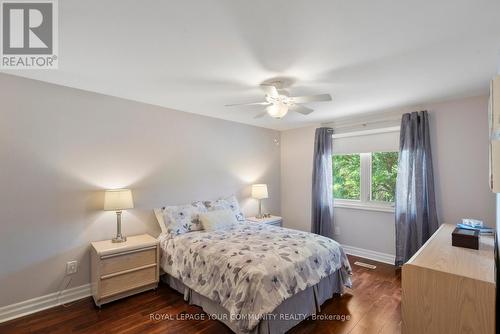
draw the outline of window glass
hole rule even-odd
[[[334,198],[343,199],[356,200],[360,199],[360,154],[349,154],[345,155],[333,155],[333,192]]]
[[[371,198],[373,201],[388,202],[394,202],[395,198],[396,181],[398,164],[398,152],[373,152],[371,158]]]

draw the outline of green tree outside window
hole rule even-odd
[[[396,181],[398,164],[398,152],[377,152],[372,154],[371,188],[371,198],[373,201],[390,202],[394,202],[395,198]]]
[[[333,188],[334,198],[343,199],[360,200],[360,154],[350,154],[348,155],[333,155],[333,177],[334,183]]]

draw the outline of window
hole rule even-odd
[[[333,195],[335,199],[335,206],[394,212],[395,191],[398,160],[398,152],[371,152],[373,153],[349,154],[341,154],[332,156],[333,168]]]

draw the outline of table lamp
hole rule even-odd
[[[122,210],[130,209],[134,207],[132,193],[130,189],[117,189],[113,190],[106,190],[104,198],[104,211],[115,211],[117,216],[117,233],[116,237],[112,239],[112,243],[118,243],[126,241],[126,237],[123,236],[121,232],[121,218]]]
[[[267,199],[268,195],[267,184],[254,184],[253,186],[252,184],[251,196],[259,200],[259,212],[256,218],[261,219],[263,218],[262,209],[262,199]]]

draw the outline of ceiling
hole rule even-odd
[[[374,1],[316,0],[209,0],[145,1],[123,0],[108,1],[86,0],[59,1],[59,70],[3,71],[12,74],[199,114],[281,130],[358,114],[460,97],[487,94],[489,80],[496,73],[500,50],[500,1],[464,0],[418,1],[384,0]],[[289,90],[293,95],[331,93],[334,101],[307,105],[317,110],[308,117],[290,112],[283,120],[253,118],[263,107],[224,107],[225,104],[259,101],[264,97],[258,84],[272,77],[286,77],[295,81]]]

